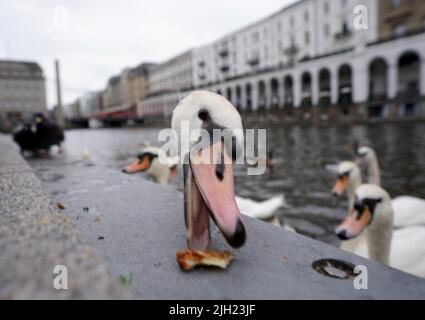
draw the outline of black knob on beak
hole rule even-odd
[[[239,248],[240,247],[245,243],[246,239],[246,231],[245,227],[243,223],[239,218],[238,221],[233,237],[229,239],[227,239],[229,244],[233,247],[235,248]]]
[[[348,234],[346,230],[343,230],[339,232],[338,231],[337,235],[340,240],[349,240]]]

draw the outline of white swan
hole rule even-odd
[[[177,160],[173,160],[165,156],[164,152],[161,148],[155,147],[148,147],[143,150],[143,152],[138,155],[138,159],[133,163],[125,168],[123,172],[131,174],[139,172],[145,172],[154,179],[154,181],[163,186],[167,185],[176,175],[177,169]],[[158,159],[160,154],[164,155],[162,159],[167,159],[167,163],[164,163]]]
[[[239,197],[236,197],[237,204],[242,213],[246,215],[257,219],[264,220],[270,220],[274,218],[276,210],[281,207],[286,206],[285,200],[283,195],[277,196],[265,201],[259,202]]]
[[[339,163],[336,167],[328,167],[328,169],[337,173],[338,177],[332,190],[332,193],[336,196],[341,196],[346,190],[348,201],[348,211],[353,207],[355,199],[355,191],[357,187],[361,185],[362,181],[360,168],[357,164],[351,161],[344,161]],[[353,239],[348,240],[341,243],[340,248],[347,251],[354,252],[367,252],[366,240],[364,234],[362,234],[357,237]]]
[[[425,242],[425,226],[414,226],[408,227],[398,230],[393,230],[394,209],[392,205],[390,197],[387,192],[378,186],[373,184],[366,184],[358,187],[355,193],[355,202],[344,221],[336,228],[335,232],[341,240],[347,240],[354,239],[362,235],[366,241],[362,241],[362,245],[358,246],[351,250],[345,249],[355,254],[386,264],[403,271],[421,277],[425,277],[425,246],[421,245]]]
[[[164,186],[168,184],[173,178],[177,176],[177,170],[178,160],[169,158],[161,148],[155,147],[147,147],[138,156],[138,160],[137,160],[122,171],[130,174],[144,171],[157,183]],[[281,225],[279,220],[276,216],[276,211],[281,207],[286,207],[286,202],[284,196],[280,195],[271,198],[267,200],[258,202],[253,200],[236,196],[236,202],[242,214],[257,219],[270,221],[277,226],[281,226],[290,231],[294,231],[294,229],[286,224]],[[166,163],[162,163],[159,159],[159,154],[161,154],[161,159],[166,160]]]
[[[208,250],[211,241],[210,230],[210,215],[229,245],[236,248],[241,247],[246,242],[246,228],[235,199],[232,155],[238,155],[244,146],[244,138],[241,118],[236,109],[228,100],[217,94],[206,91],[195,91],[183,99],[173,111],[172,122],[172,128],[179,140],[175,142],[179,149],[180,158],[183,164],[184,178],[185,219],[187,231],[188,247],[194,250]],[[219,130],[225,137],[211,134]]]
[[[392,199],[392,204],[396,213],[394,220],[394,226],[397,228],[416,225],[425,225],[425,200],[419,198],[408,196],[400,196]],[[357,161],[360,165],[364,164],[367,170],[368,182],[369,183],[381,186],[381,181],[380,168],[376,153],[372,147],[364,146],[359,148],[356,150],[357,156]]]

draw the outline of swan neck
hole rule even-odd
[[[381,186],[380,171],[379,163],[375,154],[373,154],[367,162],[367,166],[368,182],[371,184],[378,185],[376,186]]]
[[[382,214],[378,213],[378,211],[373,223],[373,224],[368,227],[366,237],[367,235],[367,240],[369,256],[370,259],[381,263],[389,265],[390,261],[389,262],[390,255],[391,243],[393,232],[393,209],[388,205],[382,210]]]
[[[360,174],[360,170],[359,172],[355,172],[350,178],[349,183],[347,187],[348,207],[349,210],[353,209],[355,197],[355,192],[357,188],[358,187],[362,184],[362,180]]]

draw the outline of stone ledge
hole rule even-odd
[[[29,162],[50,193],[55,195],[55,200],[67,204],[65,212],[80,232],[83,242],[96,249],[105,260],[114,276],[133,274],[131,287],[136,298],[145,299],[373,299],[423,299],[425,295],[425,280],[414,277],[380,264],[362,258],[328,245],[257,220],[245,218],[248,231],[248,241],[241,250],[232,250],[213,226],[212,248],[230,250],[235,253],[235,259],[227,270],[200,269],[187,273],[180,271],[175,259],[176,251],[187,248],[183,215],[183,195],[175,190],[175,186],[162,187],[146,180],[140,175],[123,175],[120,170],[94,164],[76,163],[64,156],[49,161],[37,160]],[[343,280],[326,277],[313,270],[312,262],[325,258],[332,258],[368,267],[369,290],[354,290],[353,280]],[[55,180],[50,177],[62,174],[62,179]]]
[[[60,212],[50,196],[42,188],[41,184],[8,136],[0,135],[0,202],[0,299],[116,299],[129,298],[130,294],[127,290],[121,287],[117,279],[112,278],[102,258],[97,255],[93,249],[81,242],[79,235],[67,216]],[[69,281],[69,290],[56,290],[53,286],[54,275],[53,270],[56,265],[64,265],[68,267]]]

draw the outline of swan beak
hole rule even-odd
[[[362,208],[363,212],[359,212],[358,210],[354,209],[350,212],[346,218],[335,230],[335,234],[342,240],[348,240],[352,239],[356,237],[369,225],[372,220],[372,215],[367,205]]]
[[[135,162],[128,166],[123,170],[124,173],[128,173],[129,174],[145,171],[150,167],[150,162],[148,157],[144,157],[143,159],[135,161]]]
[[[332,190],[332,194],[333,194],[336,196],[341,196],[344,192],[347,187],[349,181],[349,177],[347,175],[341,176],[343,177],[338,178]]]
[[[232,159],[226,155],[223,141],[218,141],[210,146],[202,149],[198,154],[192,155],[190,165],[196,185],[208,210],[212,218],[224,236],[226,240],[231,246],[236,248],[240,247],[245,243],[246,237],[246,229],[242,219],[241,214],[235,200]]]

